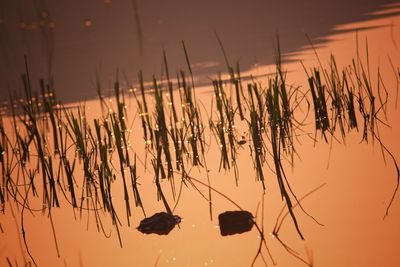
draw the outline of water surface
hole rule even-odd
[[[353,133],[347,136],[346,145],[333,142],[332,150],[321,140],[316,144],[309,138],[300,135],[298,147],[300,158],[296,160],[294,169],[284,163],[290,183],[297,195],[301,196],[323,183],[327,184],[302,202],[304,208],[325,226],[318,225],[301,211],[295,210],[306,240],[300,240],[289,217],[283,224],[280,237],[303,258],[307,259],[306,248],[312,252],[315,266],[399,266],[400,262],[397,248],[400,241],[400,199],[396,197],[388,217],[383,220],[386,209],[396,184],[395,169],[388,157],[385,165],[378,145],[361,143],[361,133]],[[105,231],[112,236],[108,239],[97,229],[93,214],[74,212],[69,208],[53,209],[52,213],[61,257],[57,257],[49,219],[38,212],[33,215],[25,211],[25,227],[30,249],[39,266],[249,266],[257,252],[260,234],[254,229],[247,233],[221,238],[216,218],[219,213],[237,208],[225,199],[213,193],[213,221],[209,217],[208,203],[191,187],[183,187],[181,199],[174,212],[182,217],[182,222],[167,236],[144,235],[134,229],[144,217],[140,209],[133,209],[132,225],[128,228],[123,207],[123,196],[120,184],[116,182],[114,198],[122,224],[120,228],[123,244],[120,249],[115,230],[107,216],[102,217]],[[336,56],[339,65],[348,65],[357,54],[356,41],[359,45],[358,53],[365,56],[367,39],[372,79],[376,83],[376,73],[379,68],[389,94],[388,117],[391,128],[381,127],[381,136],[396,158],[400,159],[399,134],[399,110],[395,108],[396,81],[388,59],[388,54],[396,67],[400,65],[399,48],[400,44],[398,6],[388,11],[377,10],[371,0],[344,7],[339,2],[330,8],[341,8],[339,12],[315,12],[320,21],[326,19],[324,34],[315,29],[314,36],[324,37],[323,43],[317,41],[318,54],[323,64],[327,63],[332,52]],[[207,157],[212,186],[230,197],[244,209],[254,213],[262,199],[262,186],[256,179],[248,147],[244,147],[239,153],[239,186],[235,185],[234,175],[230,172],[218,172],[219,150],[213,139]],[[291,29],[291,25],[297,24],[296,17],[287,16],[292,23],[279,29],[285,51],[292,52],[287,59],[288,80],[291,84],[307,88],[304,70],[298,60],[302,60],[306,68],[318,65],[317,59],[304,40],[298,43],[285,38],[286,31],[299,33],[299,28]],[[19,211],[14,207],[15,221],[11,213],[11,207],[7,206],[7,213],[0,218],[2,228],[0,249],[1,265],[6,265],[5,256],[21,265],[28,257],[21,241]],[[179,52],[179,39],[188,39],[188,46],[193,47],[194,63],[211,61],[203,53],[217,62],[216,67],[223,71],[221,55],[216,43],[213,50],[206,44],[203,49],[197,49],[199,32],[179,37],[179,27],[188,27],[188,33],[192,30],[191,23],[173,25],[169,20],[168,7],[160,4],[162,21],[157,24],[170,30]],[[279,193],[275,174],[265,165],[266,185],[264,216],[264,228],[267,233],[271,232],[280,210],[284,205]],[[143,165],[139,165],[140,189],[148,216],[165,209],[157,199],[153,173],[145,170]],[[267,243],[278,266],[306,266],[289,254],[276,239],[268,235]],[[228,38],[231,22],[218,29],[222,38],[227,41],[226,47],[230,54],[248,58],[247,52],[259,52]],[[244,73],[258,75],[261,82],[265,82],[264,75],[275,70],[268,60],[260,60],[257,66],[242,60]],[[139,127],[134,126],[132,141],[135,152],[143,159],[143,143]],[[226,15],[226,19],[248,12],[248,17],[252,12],[252,4],[246,10],[234,1],[231,7],[225,9],[237,11]],[[198,96],[207,108],[210,104],[211,88],[198,86]],[[93,100],[87,103],[88,117],[97,117],[101,114],[99,101]],[[146,17],[144,11],[142,16],[145,42],[151,47],[149,24],[155,20]],[[189,174],[204,181],[206,177],[205,171],[193,168]],[[211,21],[219,16],[204,3],[202,14],[208,12]],[[315,134],[311,114],[304,132]],[[259,13],[280,14],[278,7],[265,8]],[[136,106],[133,99],[128,99],[128,107],[133,118]],[[93,67],[92,63],[81,66],[87,78]],[[120,64],[121,50],[114,47],[114,60]],[[174,203],[168,190],[169,185],[165,181],[164,186],[169,202]],[[186,6],[187,13],[177,13],[187,21],[191,8]],[[121,45],[134,44],[134,33]],[[95,35],[96,24],[94,19],[93,33],[84,28],[86,36]],[[99,51],[93,53],[99,55],[104,44],[93,41]],[[111,13],[118,2],[114,0],[107,10]],[[81,78],[67,78],[68,82],[82,82]],[[213,39],[213,33],[208,28],[203,31]],[[269,265],[272,265],[264,248],[263,253]],[[168,51],[172,51],[170,43],[163,43]],[[359,12],[359,16],[348,13],[354,9]],[[274,33],[268,30],[268,43]],[[110,47],[115,40],[108,35]],[[262,260],[258,259],[256,266],[263,266]],[[363,28],[356,37],[356,28]],[[157,8],[151,16],[157,17]],[[174,59],[174,52],[169,52],[170,57]],[[119,32],[117,26],[111,32]],[[145,11],[147,3],[140,8]],[[265,14],[266,21],[272,17]],[[157,38],[164,39],[158,32]],[[198,13],[201,6],[195,6]],[[74,43],[63,42],[66,46]],[[329,20],[337,14],[337,19]],[[184,65],[184,61],[174,63]],[[375,10],[374,14],[364,15]],[[244,126],[239,132],[246,131]],[[259,210],[258,219],[262,219]],[[207,193],[206,187],[201,191]]]

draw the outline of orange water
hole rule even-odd
[[[325,226],[318,225],[298,209],[296,213],[306,241],[300,240],[289,217],[283,224],[280,236],[285,243],[298,252],[300,257],[307,259],[306,250],[312,251],[315,266],[400,266],[398,247],[400,240],[400,197],[396,197],[387,219],[382,219],[396,184],[395,168],[388,157],[385,165],[378,145],[360,143],[362,133],[351,133],[346,140],[346,145],[333,142],[332,151],[322,140],[315,144],[307,137],[299,137],[297,148],[301,159],[297,159],[293,169],[285,165],[289,180],[296,194],[301,196],[325,182],[325,186],[302,202],[303,208]],[[182,223],[167,236],[143,235],[135,229],[143,215],[138,208],[133,209],[132,225],[128,228],[124,211],[121,184],[116,183],[113,199],[123,226],[120,227],[123,245],[120,249],[115,229],[106,215],[102,218],[106,233],[111,233],[111,237],[107,238],[97,230],[94,217],[84,212],[81,219],[78,211],[73,212],[70,208],[53,209],[52,214],[56,231],[60,255],[58,259],[49,218],[38,212],[33,215],[25,210],[25,224],[27,239],[31,252],[39,266],[249,266],[257,252],[260,234],[253,228],[251,232],[222,238],[219,233],[217,215],[223,211],[236,209],[233,205],[218,195],[213,193],[213,210],[214,220],[210,220],[207,202],[191,187],[183,187],[181,199],[174,212],[182,217]],[[381,127],[381,136],[396,158],[400,160],[400,144],[398,139],[400,135],[399,110],[395,108],[396,80],[387,58],[389,54],[395,66],[400,66],[399,48],[400,44],[400,17],[390,17],[346,25],[339,25],[336,29],[353,29],[361,27],[382,26],[358,32],[359,52],[361,57],[365,59],[365,41],[368,40],[369,59],[371,68],[372,80],[376,80],[376,71],[379,67],[389,93],[388,116],[391,128]],[[218,172],[219,154],[217,144],[213,139],[207,157],[212,186],[227,195],[243,208],[254,213],[262,198],[262,185],[255,181],[255,173],[247,145],[241,150],[238,163],[240,175],[239,186],[235,185],[233,173]],[[14,206],[15,220],[11,215],[11,205],[6,205],[7,214],[0,216],[0,222],[3,230],[0,234],[0,266],[6,266],[6,257],[20,266],[29,259],[21,240],[19,210]],[[317,50],[323,64],[329,61],[330,52],[334,54],[340,66],[349,64],[356,53],[356,32],[350,31],[331,35],[323,46]],[[264,217],[264,227],[266,234],[271,232],[283,203],[280,197],[274,174],[265,166],[266,186]],[[153,174],[139,165],[140,189],[147,215],[163,210],[162,202],[157,202]],[[302,262],[292,256],[271,236],[267,234],[266,241],[278,266],[305,266]],[[295,61],[286,65],[289,82],[306,88],[306,79],[300,63]],[[307,49],[289,57],[301,60],[308,67],[318,64],[311,50]],[[142,159],[143,152],[140,127],[133,128],[133,148]],[[100,104],[96,101],[91,101],[87,103],[89,117],[100,116]],[[210,88],[198,88],[198,96],[207,108],[210,101]],[[256,66],[248,72],[256,75],[274,71],[273,66]],[[204,170],[193,169],[190,174],[204,182],[206,177]],[[174,202],[169,192],[169,186],[166,181],[163,186],[172,207]],[[264,247],[263,254],[270,267],[272,263]],[[309,116],[309,132],[313,134],[312,115]],[[134,101],[130,98],[129,106],[134,110]],[[259,257],[255,265],[263,266]],[[207,195],[207,190],[199,185],[200,189]],[[247,130],[239,127],[238,132]]]

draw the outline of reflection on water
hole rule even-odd
[[[363,0],[343,1],[313,0],[306,3],[287,1],[266,1],[260,0],[224,2],[207,0],[193,1],[174,0],[169,2],[132,0],[116,1],[73,1],[50,1],[40,0],[32,2],[0,0],[0,17],[3,22],[0,28],[0,76],[0,100],[8,99],[8,90],[18,92],[22,87],[19,77],[24,71],[23,55],[27,54],[32,68],[32,81],[53,76],[58,96],[65,101],[77,101],[96,97],[95,85],[96,81],[95,73],[101,73],[101,81],[107,89],[112,86],[117,68],[131,80],[142,68],[146,80],[151,80],[151,75],[160,73],[162,61],[162,49],[166,50],[170,59],[170,67],[173,72],[186,64],[181,45],[181,40],[186,41],[191,57],[192,64],[201,66],[194,71],[205,82],[208,76],[224,70],[224,60],[213,31],[218,33],[233,64],[238,60],[243,70],[247,70],[256,64],[264,65],[273,63],[273,41],[278,30],[282,40],[283,52],[295,52],[309,43],[306,34],[312,38],[315,44],[324,44],[327,36],[336,32],[333,28],[339,24],[344,24],[398,14],[395,0],[381,0],[377,1]]]
[[[132,208],[131,227],[127,227],[126,200],[121,179],[113,187],[112,199],[117,216],[112,218],[104,212],[64,208],[53,208],[51,215],[25,210],[25,231],[31,252],[40,266],[145,266],[151,265],[164,266],[249,266],[259,251],[269,265],[275,260],[279,266],[305,266],[304,262],[289,253],[294,249],[299,257],[307,262],[312,258],[316,266],[396,266],[400,264],[398,256],[397,245],[400,240],[399,219],[399,202],[397,197],[386,220],[382,220],[391,195],[395,187],[395,169],[386,153],[386,165],[382,158],[379,144],[358,143],[363,139],[362,124],[357,132],[349,133],[345,139],[329,140],[328,145],[316,135],[311,113],[303,131],[296,136],[297,147],[294,168],[286,161],[282,161],[287,178],[309,216],[298,207],[293,208],[305,238],[301,240],[285,210],[283,218],[280,211],[284,205],[272,158],[264,166],[266,191],[264,196],[261,184],[256,181],[257,171],[253,164],[253,154],[247,153],[254,140],[245,123],[235,125],[240,134],[237,163],[239,186],[236,186],[234,169],[221,170],[220,145],[209,131],[204,131],[205,139],[210,145],[207,155],[206,169],[195,167],[187,171],[193,176],[207,184],[208,178],[213,188],[224,195],[212,194],[212,215],[223,213],[222,220],[210,220],[209,192],[207,186],[194,185],[175,174],[176,190],[175,195],[168,178],[157,181],[156,176],[163,176],[157,163],[151,165],[149,157],[145,166],[141,124],[143,120],[157,119],[158,125],[162,125],[161,109],[152,114],[144,110],[135,118],[136,105],[135,98],[126,96],[127,111],[134,124],[126,126],[132,129],[131,144],[138,156],[138,171],[128,189],[139,188],[140,197],[147,214],[155,214],[146,220],[140,205]],[[400,36],[389,32],[398,32],[399,17],[390,17],[368,22],[360,22],[354,26],[369,29],[358,33],[359,50],[355,49],[355,34],[343,32],[330,36],[325,46],[317,51],[323,64],[329,61],[331,52],[335,55],[338,66],[352,65],[351,58],[358,53],[365,56],[365,38],[368,37],[369,69],[364,72],[371,76],[371,85],[380,90],[376,96],[385,102],[385,90],[389,94],[386,114],[392,128],[381,127],[379,134],[398,160],[400,156],[397,138],[400,133],[394,96],[398,89],[398,78],[386,55],[390,55],[394,66],[400,66],[399,52],[391,38]],[[6,256],[13,265],[30,261],[22,240],[20,215],[22,211],[12,204],[6,205],[7,214],[0,216],[1,238],[0,252],[2,265],[7,265]],[[287,74],[289,84],[307,90],[308,86],[301,64],[294,62],[284,66],[292,71]],[[210,112],[211,101],[210,92],[216,88],[198,88],[197,95],[203,104],[202,112]],[[261,74],[274,72],[273,66],[261,65],[243,73],[258,75],[263,88],[267,86]],[[306,70],[312,75],[308,68],[318,64],[310,51],[302,51],[294,56],[302,59]],[[87,102],[87,120],[101,116],[100,104],[97,100]],[[76,163],[75,182],[79,188],[83,188],[84,162]],[[150,139],[149,146],[154,143],[155,151],[163,151],[164,140],[162,135],[157,135],[158,129],[154,129],[154,139]],[[237,214],[233,220],[224,212],[238,209],[228,198],[248,212]],[[169,201],[173,214],[179,214],[182,219],[158,212],[168,209],[161,199],[163,197]],[[118,152],[110,160],[113,172],[120,172]],[[134,228],[138,225],[148,232],[169,233],[168,235],[144,235]],[[101,133],[112,130],[114,138],[122,125],[113,124],[114,128],[101,129]],[[43,205],[39,200],[33,200],[28,204],[40,212]],[[302,197],[325,181],[326,186],[303,199]],[[262,231],[256,231],[249,221],[252,215]],[[182,112],[194,116],[189,105],[183,105]],[[243,230],[249,231],[239,235],[220,236],[220,233],[237,233]],[[148,109],[153,110],[160,102],[150,102]],[[394,27],[375,28],[370,26],[387,24]],[[256,265],[263,266],[263,260],[258,256]],[[107,149],[105,138],[98,146]],[[355,79],[350,82],[355,85],[365,82]],[[123,241],[120,249],[116,230]],[[218,132],[219,123],[215,123],[215,131],[224,135],[224,131]],[[67,205],[65,198],[59,198],[60,204]],[[175,99],[180,99],[179,92],[174,92]],[[214,111],[210,116],[222,118]],[[58,248],[53,240],[56,232]],[[71,190],[65,189],[65,193],[71,195]],[[274,152],[265,150],[267,156]],[[17,183],[23,185],[26,181],[21,180]],[[267,246],[273,258],[268,255]],[[281,242],[291,247],[283,247]],[[314,138],[322,141],[315,143]],[[206,163],[200,160],[199,165]],[[281,230],[276,234],[277,227]]]

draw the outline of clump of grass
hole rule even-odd
[[[242,104],[242,100],[241,100],[243,96],[243,89],[240,72],[240,67],[238,62],[236,67],[237,71],[236,72],[236,76],[233,75],[233,79],[232,80],[234,85],[236,98],[237,106],[239,113],[240,118],[243,122],[244,118],[244,112]]]
[[[1,113],[0,116],[0,130],[1,134],[0,153],[1,173],[2,174],[1,178],[0,191],[0,200],[2,208],[3,213],[4,212],[4,208],[6,199],[5,200],[6,192],[6,159],[8,154],[8,150],[7,137],[4,128],[3,119]]]
[[[41,168],[43,191],[43,205],[48,207],[55,206],[59,207],[59,203],[57,194],[55,177],[52,168],[52,158],[47,150],[46,133],[44,130],[40,131],[40,123],[38,120],[39,107],[37,102],[38,96],[33,94],[29,73],[27,58],[25,57],[26,74],[22,76],[25,94],[25,101],[21,105],[26,119],[20,119],[25,128],[27,134],[32,140],[28,143],[33,142],[38,155],[38,163]],[[25,147],[28,151],[29,146]]]
[[[155,184],[156,182],[158,200],[162,200],[163,203],[168,214],[173,215],[172,211],[164,194],[161,187],[160,178],[164,175],[163,171],[161,158],[162,152],[162,146],[160,143],[161,140],[158,131],[155,131],[156,143],[155,142],[156,152],[156,158],[152,159],[152,164],[155,175]]]
[[[142,102],[139,107],[140,116],[143,117],[142,120],[142,126],[144,134],[145,142],[145,144],[150,146],[151,148],[153,147],[154,139],[154,135],[151,123],[146,100],[146,96],[144,86],[143,75],[141,71],[139,73],[139,79],[140,87],[142,98]]]
[[[114,113],[111,118],[111,124],[113,131],[113,132],[115,139],[115,144],[119,159],[120,171],[123,183],[124,201],[125,199],[126,215],[127,215],[128,225],[130,224],[129,218],[131,215],[131,210],[129,201],[129,197],[126,179],[125,170],[125,166],[127,166],[127,159],[126,159],[123,151],[124,145],[124,136],[121,124],[120,123],[116,117],[116,114]]]
[[[219,140],[219,145],[221,152],[221,157],[220,164],[219,168],[223,167],[225,170],[230,168],[229,162],[228,151],[228,146],[227,141],[225,138],[225,130],[226,132],[225,123],[224,102],[222,101],[226,100],[224,92],[222,86],[222,80],[220,79],[213,82],[214,90],[214,94],[216,101],[216,106],[218,113],[218,120],[216,123],[212,123],[212,129],[214,130],[218,140]]]
[[[83,180],[81,196],[81,200],[79,206],[82,212],[84,200],[86,204],[86,209],[90,209],[92,207],[93,199],[92,197],[97,196],[97,189],[95,183],[95,176],[93,172],[92,159],[94,151],[91,149],[88,136],[91,135],[90,127],[87,122],[85,114],[85,107],[79,107],[77,115],[76,117],[73,112],[69,112],[65,111],[65,116],[68,124],[64,126],[67,130],[67,133],[73,142],[74,142],[75,150],[79,159],[79,160],[83,162],[83,174],[84,172]]]
[[[42,94],[42,98],[44,113],[48,115],[51,123],[53,136],[53,145],[54,151],[57,155],[59,152],[59,142],[58,131],[57,131],[60,119],[59,118],[59,110],[55,109],[58,103],[55,100],[55,94],[54,89],[50,87],[50,85],[45,86],[45,83],[43,79],[40,80],[40,85]]]
[[[174,198],[175,196],[175,189],[173,173],[172,159],[169,148],[168,128],[166,122],[165,114],[164,109],[164,104],[162,92],[159,87],[157,81],[154,76],[153,80],[155,104],[155,119],[156,123],[155,130],[156,156],[157,168],[154,168],[161,174],[161,178],[166,178],[165,172],[163,166],[161,155],[163,152],[167,168],[167,176],[171,184],[171,188]]]
[[[172,81],[170,80],[170,76],[169,71],[167,57],[165,50],[163,50],[163,57],[164,65],[166,73],[167,81],[168,95],[169,99],[168,104],[170,107],[172,111],[172,115],[174,124],[176,124],[178,121],[178,117],[177,112],[175,106],[174,100],[173,85]]]
[[[355,103],[355,96],[353,87],[350,87],[347,79],[346,72],[343,72],[343,80],[345,84],[347,95],[344,96],[344,101],[345,107],[347,111],[348,121],[348,126],[350,130],[355,129],[358,131],[358,126],[356,114]]]
[[[156,142],[161,144],[161,147],[164,153],[165,159],[167,166],[167,174],[168,178],[173,178],[173,173],[172,160],[169,148],[168,131],[164,110],[163,97],[162,92],[159,88],[157,81],[154,76],[153,80],[154,88],[154,97],[156,102],[155,107],[155,117],[157,130],[159,139],[156,140]]]
[[[263,134],[265,129],[263,123],[264,118],[263,109],[263,103],[261,103],[262,99],[259,97],[257,98],[258,104],[258,110],[256,103],[254,99],[254,94],[258,94],[258,87],[257,83],[250,84],[250,82],[247,87],[248,89],[248,94],[249,98],[248,103],[249,108],[250,115],[249,113],[250,118],[247,120],[250,134],[251,134],[252,145],[250,150],[253,156],[253,160],[257,174],[258,180],[262,182],[263,189],[266,189],[263,169],[263,165],[265,160],[265,149],[264,145]]]
[[[335,57],[331,55],[330,63],[328,69],[324,69],[314,47],[312,46],[325,79],[326,85],[323,84],[319,71],[315,67],[311,77],[308,75],[311,93],[313,99],[316,123],[316,129],[321,131],[326,142],[327,140],[325,132],[329,132],[332,139],[335,138],[336,126],[338,123],[342,139],[345,143],[345,134],[344,125],[348,124],[348,131],[359,130],[358,125],[358,117],[361,117],[363,124],[361,142],[365,142],[377,140],[380,146],[384,162],[387,154],[391,158],[396,169],[396,187],[387,208],[385,218],[393,201],[398,189],[400,181],[400,171],[396,159],[383,142],[379,133],[379,126],[382,125],[388,127],[387,118],[388,93],[383,83],[379,68],[377,68],[377,84],[375,89],[371,81],[371,72],[369,63],[368,46],[367,40],[365,46],[366,55],[365,56],[366,64],[363,63],[359,55],[358,39],[358,35],[356,36],[357,48],[357,54],[356,58],[352,60],[352,65],[343,68],[341,78],[339,75],[339,71],[336,64]],[[328,99],[331,99],[331,106],[328,108]],[[381,88],[385,89],[382,97]],[[358,111],[355,106],[355,101],[358,105]],[[331,115],[329,119],[329,110]]]
[[[109,146],[106,136],[102,136],[101,131],[101,126],[99,120],[95,118],[94,122],[96,134],[98,142],[97,146],[100,159],[100,163],[96,162],[95,169],[97,172],[97,176],[99,180],[100,193],[102,197],[102,201],[103,205],[105,211],[111,212],[111,204],[112,198],[109,194],[110,183],[112,182],[113,178],[113,173],[108,163],[109,161],[109,154],[108,156]]]
[[[174,147],[175,155],[175,165],[177,170],[185,169],[184,168],[183,156],[186,150],[184,144],[185,144],[184,139],[183,127],[179,127],[181,124],[178,117],[178,113],[175,106],[174,97],[173,83],[170,79],[167,57],[165,50],[163,50],[163,54],[164,66],[166,72],[168,93],[168,106],[170,109],[170,122],[168,128],[168,133],[172,141]]]
[[[181,124],[183,124],[184,129],[187,129],[187,134],[185,134],[187,140],[190,146],[191,150],[191,158],[193,166],[203,166],[201,162],[201,155],[204,155],[203,128],[204,129],[201,117],[200,112],[196,104],[196,100],[194,92],[194,88],[190,86],[187,82],[185,72],[181,71],[178,77],[178,87],[180,91],[181,102],[182,110],[182,119]]]
[[[210,124],[214,133],[217,138],[219,145],[221,153],[220,167],[219,168],[221,171],[221,167],[227,170],[233,167],[234,171],[236,184],[238,184],[239,175],[236,161],[237,153],[237,142],[235,135],[235,111],[232,104],[231,98],[228,97],[225,91],[221,77],[219,79],[213,81],[214,93],[216,104],[218,120],[215,123],[211,120]]]
[[[282,80],[280,85],[278,81],[278,74],[266,92],[266,103],[268,114],[270,130],[271,145],[276,177],[277,177],[282,199],[284,199],[294,223],[296,229],[300,237],[304,239],[299,227],[297,220],[293,211],[293,206],[290,194],[291,192],[295,198],[295,195],[291,190],[281,162],[281,147],[286,148],[286,140],[292,140],[291,136],[292,132],[290,128],[291,115],[290,107],[288,106],[288,102],[285,85]]]
[[[327,141],[326,132],[330,130],[330,126],[326,101],[326,87],[322,85],[321,81],[320,72],[314,68],[312,76],[308,78],[308,80],[312,97],[312,100],[315,117],[315,125],[316,131],[321,131],[322,136],[324,137],[325,141]]]
[[[132,188],[136,206],[141,208],[143,212],[144,216],[146,216],[146,212],[145,212],[139,189],[138,188],[138,183],[137,168],[136,154],[135,153],[134,159],[134,163],[130,167],[131,180]]]

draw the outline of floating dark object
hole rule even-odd
[[[246,144],[247,140],[246,142],[246,137],[243,135],[241,135],[241,139],[236,142],[240,145],[242,145]]]
[[[242,139],[236,142],[240,145],[242,145],[246,144],[247,141],[244,139]]]
[[[224,236],[243,233],[251,230],[253,226],[254,222],[253,220],[253,216],[250,212],[246,211],[227,211],[223,213],[222,213],[218,216],[221,235]]]
[[[140,224],[137,228],[139,231],[145,234],[152,234],[152,233],[160,235],[167,235],[174,228],[176,224],[180,223],[181,219],[180,217],[176,215],[172,215],[165,212],[159,212],[150,217],[143,219],[140,223]]]

